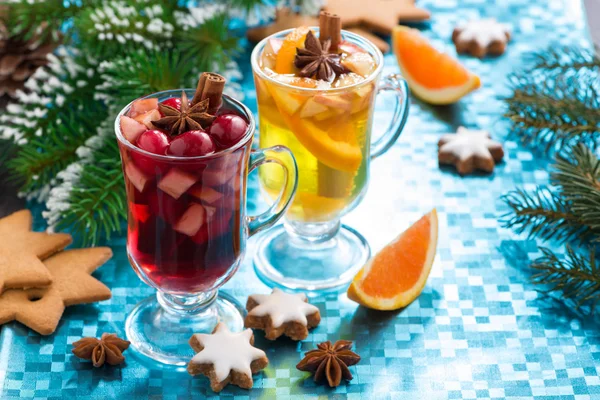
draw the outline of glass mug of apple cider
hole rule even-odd
[[[233,332],[243,329],[243,310],[237,301],[216,290],[235,274],[243,257],[248,237],[274,224],[285,212],[293,197],[298,176],[292,152],[281,146],[251,151],[255,125],[253,115],[243,104],[221,93],[226,79],[216,74],[203,74],[196,90],[167,90],[136,100],[122,110],[116,120],[115,129],[120,151],[127,194],[128,212],[127,252],[132,267],[144,282],[157,289],[157,294],[139,303],[127,318],[126,329],[127,337],[138,351],[163,363],[185,365],[192,354],[187,342],[193,333],[211,333],[218,322],[226,323]],[[246,217],[246,181],[249,171],[267,163],[278,164],[286,176],[281,181],[281,195],[268,211],[258,216]]]
[[[253,51],[252,62],[258,102],[260,148],[283,144],[291,149],[297,161],[299,172],[298,190],[283,224],[272,229],[261,239],[254,261],[258,275],[270,284],[294,289],[311,290],[334,289],[348,283],[370,256],[370,249],[365,239],[355,230],[340,224],[340,218],[359,203],[367,188],[370,160],[384,154],[398,138],[407,120],[409,104],[407,84],[399,75],[390,75],[382,79],[383,55],[370,41],[350,32],[342,31],[339,17],[322,12],[319,28],[301,27],[276,33],[260,42]],[[371,144],[371,135],[376,94],[385,90],[395,95],[394,111],[389,128]],[[284,177],[281,171],[266,165],[259,173],[262,192],[269,198],[276,198]]]

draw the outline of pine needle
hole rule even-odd
[[[514,93],[506,99],[507,107],[505,115],[512,123],[511,134],[520,138],[524,143],[541,148],[545,151],[561,151],[579,143],[583,143],[595,150],[600,143],[600,112],[600,59],[589,51],[576,48],[564,48],[560,50],[552,49],[533,56],[534,62],[533,66],[509,76],[509,83]]]
[[[545,240],[553,239],[563,241],[574,239],[582,240],[590,234],[588,228],[582,225],[577,215],[571,212],[569,206],[559,194],[547,187],[540,187],[531,193],[518,189],[505,195],[501,198],[511,210],[501,216],[500,221],[504,227],[513,229],[519,234],[527,232],[529,238],[538,237]]]
[[[567,245],[565,257],[561,259],[553,252],[549,249],[544,247],[539,248],[543,252],[543,256],[533,262],[532,268],[538,272],[532,277],[534,283],[548,286],[544,292],[554,292],[556,291],[561,292],[563,299],[573,300],[577,308],[588,304],[592,312],[600,299],[600,265],[596,259],[594,249],[590,250],[589,256],[580,255],[571,247]]]

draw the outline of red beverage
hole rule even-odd
[[[128,199],[128,252],[137,272],[147,283],[169,294],[187,294],[208,291],[219,286],[232,275],[239,264],[245,247],[245,182],[252,141],[247,132],[249,123],[226,105],[219,110],[213,123],[221,134],[222,120],[237,120],[237,131],[229,132],[227,137],[236,139],[224,143],[210,133],[210,127],[172,136],[170,132],[136,125],[128,119],[121,118],[120,129],[131,145],[119,142]],[[143,123],[145,113],[153,113],[152,104],[134,104],[127,113],[137,123]],[[141,108],[143,114],[135,114]],[[165,104],[174,103],[172,99]]]
[[[162,91],[134,101],[120,112],[115,122],[115,133],[119,146],[127,194],[128,220],[127,252],[132,267],[144,282],[157,289],[156,295],[143,300],[130,312],[125,325],[128,339],[138,352],[162,363],[184,366],[189,362],[190,350],[185,344],[194,333],[211,333],[218,323],[225,323],[233,333],[243,328],[244,318],[240,311],[242,307],[232,296],[219,295],[218,290],[236,271],[244,255],[247,238],[274,225],[285,213],[293,198],[297,185],[297,170],[295,160],[290,150],[281,146],[251,151],[255,125],[252,112],[241,103],[223,93],[226,78],[215,73],[205,72],[200,75],[196,89]],[[251,171],[264,164],[279,165],[286,178],[278,199],[265,213],[246,217],[246,178]]]

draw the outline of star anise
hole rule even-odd
[[[94,367],[101,367],[105,362],[111,365],[117,365],[122,363],[125,359],[122,352],[129,347],[130,342],[119,338],[115,334],[103,333],[100,339],[89,337],[83,338],[73,343],[73,347],[72,351],[74,355],[80,358],[92,361]]]
[[[341,383],[341,379],[352,380],[352,375],[348,367],[356,364],[361,360],[359,355],[350,350],[353,342],[344,340],[339,340],[333,346],[330,341],[321,343],[317,345],[318,349],[312,350],[306,353],[304,359],[296,366],[300,371],[314,372],[314,381],[321,381],[325,377],[330,387],[337,387]]]
[[[182,91],[181,102],[181,111],[175,108],[164,104],[159,104],[159,111],[165,116],[158,120],[152,122],[157,128],[169,131],[172,136],[181,134],[187,131],[203,129],[211,124],[216,117],[208,113],[209,103],[208,98],[197,103],[190,107],[186,93]]]
[[[310,30],[305,38],[305,48],[297,48],[297,52],[294,63],[297,68],[301,69],[299,75],[305,77],[312,77],[316,75],[317,79],[323,80],[331,82],[338,76],[346,72],[346,70],[340,63],[341,55],[334,53],[329,53],[332,40],[328,39],[322,44]]]

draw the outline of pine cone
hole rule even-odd
[[[5,6],[0,6],[0,99],[5,95],[13,97],[18,89],[23,88],[25,82],[36,70],[40,66],[46,65],[47,61],[47,55],[55,49],[59,45],[49,40],[41,41],[39,35],[33,35],[29,40],[25,40],[21,35],[11,35],[6,25],[6,21],[8,17],[8,8]]]

